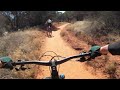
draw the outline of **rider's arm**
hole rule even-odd
[[[103,46],[100,48],[100,53],[104,55],[110,53],[113,55],[120,55],[120,41],[107,45]]]
[[[44,23],[47,24],[47,21]]]
[[[107,55],[109,53],[108,48],[109,45],[104,45],[106,46],[102,46],[100,49],[100,53],[103,55]]]
[[[113,55],[120,55],[120,41],[113,43],[108,46],[108,51]]]

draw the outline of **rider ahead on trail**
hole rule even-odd
[[[52,28],[51,30],[52,26],[52,20],[50,19],[48,19],[45,24],[47,25],[47,28],[46,28],[48,32],[47,31],[47,35],[48,37],[52,37]]]
[[[50,19],[49,18],[46,22],[47,26],[51,26],[50,27],[52,26],[52,20]]]

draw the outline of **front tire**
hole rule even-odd
[[[44,77],[46,78],[42,78],[45,79],[53,79],[50,77]]]

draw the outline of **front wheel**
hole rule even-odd
[[[65,75],[64,74],[60,74],[58,79],[65,79]],[[44,77],[46,78],[42,78],[45,79],[52,79],[52,77]]]
[[[44,77],[46,78],[42,78],[45,79],[53,79],[50,77]]]

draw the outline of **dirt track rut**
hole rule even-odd
[[[53,36],[52,38],[48,38],[48,36],[45,42],[44,48],[43,49],[43,53],[47,51],[53,51],[57,53],[57,54],[65,57],[78,54],[78,51],[75,50],[71,48],[68,44],[68,43],[65,42],[60,35],[61,30],[68,24],[65,24],[63,25],[59,27],[58,26],[59,30],[55,31],[53,31]],[[59,74],[63,74],[61,73],[65,74],[65,78],[68,79],[100,79],[101,77],[96,76],[90,73],[90,71],[87,71],[84,66],[85,63],[82,63],[74,61],[74,59],[70,61],[64,63],[59,66]],[[41,66],[40,67],[41,70],[38,73],[36,78],[39,79],[44,78],[42,77],[50,76],[50,74],[49,67]]]

